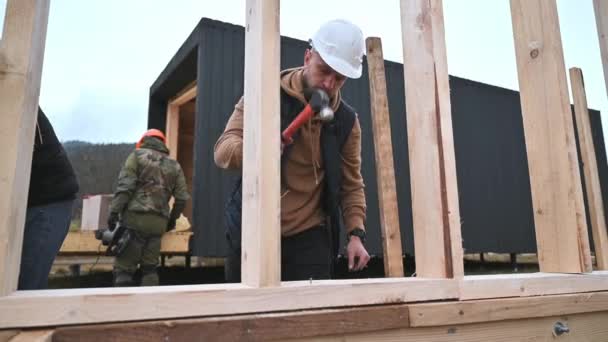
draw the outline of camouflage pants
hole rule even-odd
[[[114,286],[135,286],[134,279],[134,274],[140,266],[142,273],[141,286],[155,286],[159,284],[157,269],[159,261],[161,242],[162,235],[153,234],[148,234],[133,230],[131,239],[123,252],[116,257],[114,264]]]

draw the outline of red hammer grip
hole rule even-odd
[[[315,114],[310,104],[308,104],[296,117],[282,133],[282,139],[283,143],[287,145],[293,143],[293,139],[292,138],[296,131]]]

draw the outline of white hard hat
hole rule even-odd
[[[360,77],[362,73],[362,59],[365,49],[365,45],[362,31],[355,25],[345,20],[332,20],[322,25],[310,41],[313,49],[319,53],[324,62],[337,72],[349,78],[355,79]]]

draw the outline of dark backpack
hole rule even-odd
[[[339,233],[343,224],[340,206],[341,170],[341,151],[354,125],[356,117],[355,111],[342,100],[333,120],[324,124],[321,133],[322,156],[325,169],[325,186],[323,198],[324,210],[331,220],[333,249],[334,255],[337,255],[339,243]],[[241,225],[242,203],[242,175],[236,181],[226,204],[225,213],[225,224],[226,236],[230,250],[236,253],[241,247]],[[304,107],[300,101],[290,96],[281,89],[281,132],[288,126]],[[293,144],[285,147],[281,159],[281,171],[283,171],[286,160]],[[300,134],[296,133],[293,137],[296,141]],[[285,172],[281,172],[282,178]]]

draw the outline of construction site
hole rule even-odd
[[[311,42],[280,35],[280,0],[246,0],[244,27],[203,16],[149,87],[147,127],[164,132],[170,157],[181,165],[190,197],[174,229],[161,236],[158,286],[111,287],[113,256],[108,256],[95,231],[105,227],[112,194],[91,194],[83,200],[79,226],[68,233],[54,262],[48,290],[18,290],[32,157],[51,0],[8,0],[0,46],[0,141],[4,163],[0,167],[0,303],[0,341],[427,341],[608,341],[608,164],[600,110],[589,108],[582,68],[566,68],[556,0],[510,0],[519,92],[448,74],[443,0],[400,0],[403,64],[384,59],[382,37],[366,37],[361,77],[346,81],[340,93],[356,111],[361,127],[361,174],[366,188],[365,247],[371,258],[365,269],[351,273],[346,249],[351,233],[341,232],[336,243],[340,246],[331,279],[282,281],[281,238],[282,160],[281,129],[282,94],[267,89],[280,89],[281,70],[299,67]],[[225,210],[231,191],[241,174],[219,168],[213,149],[242,95],[247,105],[242,164],[242,229],[240,283],[225,280],[228,251]],[[608,89],[608,1],[592,0],[605,82]]]

